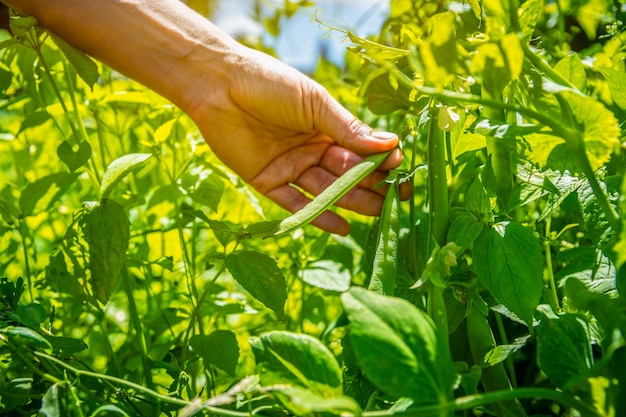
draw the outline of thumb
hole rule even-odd
[[[313,121],[316,129],[332,138],[340,145],[360,155],[366,155],[388,151],[398,146],[399,138],[395,133],[375,131],[369,126],[358,119],[334,99],[325,89],[321,88],[317,102],[321,106],[315,114],[319,118]]]

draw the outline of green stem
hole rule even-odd
[[[546,75],[553,81],[563,86],[570,88],[575,91],[579,92],[578,88],[556,71],[549,65],[540,57],[531,50],[529,45],[524,42],[520,42],[526,58],[541,71]]]
[[[421,407],[397,413],[390,412],[386,410],[366,412],[362,414],[362,417],[386,417],[391,416],[414,417],[425,417],[438,415],[442,410],[447,411],[457,411],[466,410],[486,405],[523,399],[531,399],[535,400],[539,399],[550,400],[561,404],[570,409],[577,410],[583,415],[590,417],[601,417],[601,414],[591,406],[583,401],[564,392],[540,388],[520,388],[515,390],[509,390],[497,391],[461,397],[456,399],[452,402]]]
[[[67,67],[67,63],[64,61],[63,63],[64,67],[64,71],[68,88],[68,91],[72,105],[74,119],[77,126],[78,131],[80,135],[81,141],[89,142],[88,135],[81,117],[79,112],[79,108],[73,83],[71,79],[70,74]],[[99,175],[98,176],[98,171],[92,158],[89,158],[90,171],[98,183],[99,184],[101,183],[101,179]],[[103,171],[107,167],[103,166]]]
[[[558,35],[559,49],[564,52],[565,27],[565,15],[563,12],[563,8],[561,2],[563,0],[556,0],[558,22],[559,36]]]
[[[147,353],[147,345],[145,335],[140,317],[139,316],[133,293],[133,287],[126,268],[122,268],[122,279],[124,283],[124,288],[128,299],[130,319],[135,330],[137,342],[140,348],[140,353],[142,361],[145,380],[149,388],[154,389],[154,384],[152,378],[151,367],[151,363]]]
[[[153,398],[169,404],[174,404],[182,406],[188,406],[192,402],[181,399],[172,397],[162,394],[138,384],[123,379],[108,375],[78,369],[62,361],[55,357],[46,354],[42,352],[34,352],[35,356],[48,360],[52,362],[56,363],[77,376],[85,376],[95,378],[104,381],[112,383],[118,386],[123,386],[145,394]],[[230,417],[250,417],[250,413],[217,408],[203,404],[201,408],[215,414]]]
[[[570,137],[571,133],[554,118],[547,114],[540,113],[529,108],[515,104],[508,103],[498,100],[476,96],[475,95],[440,89],[421,85],[413,80],[392,64],[387,62],[377,62],[381,65],[385,66],[401,83],[410,88],[418,90],[422,94],[430,96],[445,103],[450,103],[458,105],[465,104],[473,104],[518,113],[528,119],[535,120],[548,127],[556,134],[564,138]]]
[[[507,369],[511,384],[513,388],[517,388],[518,385],[512,358],[510,356],[506,358],[505,363]],[[509,344],[508,336],[507,336],[505,327],[500,314],[496,314],[495,319],[498,330],[502,343],[506,345]]]
[[[28,288],[30,299],[32,303],[34,301],[32,278],[27,243],[26,244],[27,236],[27,229],[25,225],[25,221],[23,219],[19,219],[19,230],[21,238],[22,248],[24,258],[24,262],[25,274],[27,278]]]
[[[427,313],[434,321],[441,336],[440,341],[443,345],[442,350],[449,350],[449,328],[445,301],[443,297],[444,290],[445,289],[433,284],[428,292],[427,305]]]
[[[74,138],[77,145],[80,144],[80,135],[70,116],[70,112],[66,105],[62,95],[58,86],[54,78],[40,47],[34,49],[40,61],[45,73],[49,80],[52,88],[56,96],[58,101],[61,106],[66,117]]]
[[[566,140],[570,149],[573,151],[584,174],[587,179],[596,199],[596,204],[598,204],[605,215],[609,224],[614,231],[619,231],[621,227],[621,223],[617,212],[614,207],[610,204],[609,199],[604,189],[600,185],[596,177],[590,162],[587,156],[582,138],[577,139],[581,142],[582,150],[574,149],[571,143],[571,140]],[[579,136],[578,132],[575,133]]]

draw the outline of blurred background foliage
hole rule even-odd
[[[329,332],[342,315],[339,293],[351,284],[365,284],[370,273],[376,234],[374,220],[348,213],[353,229],[348,237],[331,236],[309,227],[279,239],[249,239],[268,222],[287,214],[254,192],[215,158],[188,117],[164,99],[96,62],[97,79],[92,83],[67,58],[67,51],[39,29],[25,28],[34,37],[32,46],[16,43],[7,31],[0,32],[0,143],[0,275],[1,325],[35,329],[42,339],[28,332],[14,337],[32,349],[51,352],[66,363],[92,373],[132,381],[158,393],[187,401],[221,395],[244,377],[256,374],[250,337],[278,329],[309,334],[321,340],[340,357],[342,332]],[[93,378],[68,378],[61,364],[30,351],[18,354],[17,345],[0,346],[0,410],[29,416],[52,403],[49,374],[62,382],[66,410],[87,409],[90,415],[108,403],[113,414],[154,415],[177,412],[183,405],[158,401],[152,394],[120,391],[118,386]],[[416,119],[405,116],[419,111],[422,104],[389,77],[371,77],[379,69],[358,44],[333,59],[321,53],[306,70],[340,101],[372,127],[395,131],[413,148],[413,168],[425,162],[425,143],[415,142]],[[623,3],[606,0],[562,0],[542,2],[533,39],[551,65],[575,50],[589,67],[606,65],[624,72]],[[328,28],[327,14],[316,13],[315,1],[254,1],[248,17],[262,26],[261,32],[236,36],[244,43],[282,58],[275,48],[277,40],[296,16],[316,17],[306,31],[313,30],[345,49],[353,29],[335,22],[344,33]],[[357,34],[375,42],[408,49],[429,33],[428,18],[444,10],[444,1],[392,0],[381,9],[388,14],[379,27],[356,29]],[[475,15],[477,0],[445,4],[457,9],[468,37],[483,24]],[[229,407],[233,409],[275,404],[270,398],[243,389]],[[623,115],[624,105],[614,100],[598,73],[588,71],[597,95],[615,112]],[[374,390],[365,379],[348,374],[346,392],[361,400]],[[413,284],[415,269],[423,270],[427,257],[424,252],[414,265],[401,265],[400,294]],[[253,258],[263,271],[245,270],[256,281],[249,283],[237,275],[241,255]],[[426,175],[416,172],[414,206],[421,210],[425,207]],[[215,16],[221,1],[189,0],[188,4],[207,17]],[[101,268],[118,270],[120,279],[112,281],[95,277],[91,267],[102,258]],[[466,140],[455,156],[484,147],[484,138],[474,136],[475,141]],[[102,230],[116,230],[121,230],[105,247],[97,249]],[[107,191],[110,205],[102,203],[102,184],[109,173],[117,180]],[[127,155],[137,156],[112,174],[111,164]],[[113,219],[110,224],[100,221],[103,210]],[[271,285],[262,279],[271,273],[277,279]],[[336,1],[338,5],[349,9],[348,2]]]

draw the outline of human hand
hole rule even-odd
[[[319,194],[339,176],[370,154],[394,150],[379,168],[337,202],[338,206],[366,215],[379,215],[387,187],[374,188],[387,177],[387,171],[400,165],[402,156],[398,146],[399,138],[393,133],[375,132],[336,102],[324,88],[296,70],[267,55],[242,47],[241,55],[228,73],[227,82],[218,84],[198,97],[188,111],[200,129],[213,152],[245,181],[285,209],[294,212],[305,206],[310,200],[299,188],[313,195]],[[349,232],[349,223],[336,213],[327,211],[311,223],[329,232],[345,235]],[[401,196],[406,198],[411,190],[402,186]]]
[[[397,135],[373,132],[334,100],[325,89],[298,71],[262,53],[240,45],[210,22],[176,0],[139,0],[131,2],[100,0],[59,0],[52,2],[41,0],[1,0],[25,13],[33,12],[39,23],[87,53],[166,97],[189,114],[199,127],[210,147],[223,162],[259,191],[289,211],[296,212],[310,201],[297,187],[315,196],[366,155],[395,149],[398,144]],[[396,148],[378,170],[338,201],[337,205],[363,214],[376,215],[381,211],[385,188],[373,188],[386,177],[385,171],[397,167],[401,161],[401,152]],[[345,234],[349,232],[349,224],[335,213],[325,212],[312,223],[332,233]],[[407,183],[401,187],[401,196],[407,197],[410,190]],[[90,19],[97,10],[98,19]]]

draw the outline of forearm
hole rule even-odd
[[[235,62],[241,58],[244,48],[222,32],[207,20],[176,0],[1,0],[24,14],[35,16],[41,26],[61,37],[78,48],[116,70],[156,91],[173,102],[184,110],[189,110],[198,94],[206,95],[206,88],[223,87]]]

